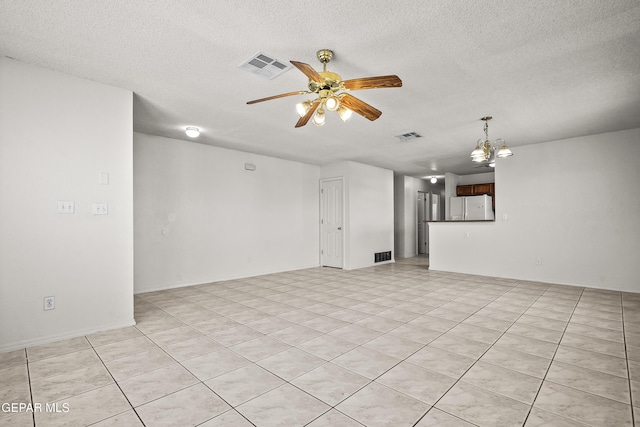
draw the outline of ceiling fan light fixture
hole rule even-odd
[[[339,109],[340,105],[340,103],[337,97],[333,95],[331,95],[326,99],[325,104],[326,109],[330,111],[335,111]]]
[[[353,111],[341,105],[338,108],[337,112],[342,121],[345,122],[351,118]]]
[[[188,137],[195,138],[199,136],[200,135],[200,131],[199,128],[195,127],[186,127],[185,132],[185,133]]]
[[[296,110],[298,114],[302,117],[306,114],[311,107],[311,101],[304,101],[297,104],[296,105]]]
[[[316,113],[315,112],[312,122],[317,126],[323,126],[325,123],[325,113],[323,108],[319,108]]]
[[[382,115],[381,111],[347,92],[356,90],[369,89],[402,87],[402,81],[397,75],[389,75],[369,77],[345,80],[338,74],[327,70],[327,64],[332,60],[333,52],[327,49],[323,49],[317,52],[317,58],[323,66],[322,71],[316,71],[311,65],[293,60],[289,62],[308,78],[307,90],[290,92],[249,101],[246,104],[253,104],[290,96],[316,94],[317,99],[296,105],[300,118],[294,127],[298,128],[304,126],[311,120],[320,127],[324,124],[324,115],[326,111],[338,112],[343,122],[347,121],[353,111],[370,121],[376,120]],[[314,110],[319,107],[318,113]],[[343,110],[342,106],[347,106]]]

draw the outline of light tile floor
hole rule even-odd
[[[424,259],[417,258],[355,271],[317,268],[135,295],[136,326],[0,354],[0,403],[42,404],[42,411],[15,413],[5,404],[0,412],[0,426],[243,426],[492,426],[632,426],[640,410],[640,294],[428,271]]]

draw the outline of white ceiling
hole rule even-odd
[[[488,136],[504,138],[517,156],[520,145],[640,127],[640,2],[636,0],[542,0],[533,1],[419,0],[373,1],[242,0],[237,2],[214,0],[135,0],[83,1],[1,0],[0,5],[0,55],[134,91],[134,130],[184,140],[184,126],[193,125],[203,130],[197,142],[321,165],[341,160],[351,160],[391,169],[402,174],[421,176],[451,172],[463,174],[477,173],[468,155],[483,134],[480,116],[493,115]],[[403,81],[403,88],[367,90],[351,93],[384,112],[374,123],[355,115],[346,125],[332,112],[324,127],[293,128],[298,118],[293,105],[306,97],[290,97],[248,106],[245,101],[292,91],[306,90],[307,78],[295,68],[270,81],[237,68],[259,50],[282,61],[297,60],[321,69],[315,51],[325,48],[335,51],[328,69],[347,79],[396,73]],[[414,130],[424,138],[402,143],[392,136]]]

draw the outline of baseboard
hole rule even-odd
[[[136,324],[135,320],[133,319],[127,322],[105,325],[95,328],[74,330],[66,333],[42,337],[5,344],[0,347],[0,353],[17,350],[47,344],[58,341],[89,335],[99,332],[122,328],[132,326]]]
[[[311,265],[295,267],[290,269],[280,270],[282,269],[272,270],[267,270],[255,272],[247,275],[230,275],[214,278],[210,280],[204,280],[193,283],[169,284],[151,287],[140,290],[136,290],[134,284],[134,295],[165,290],[182,288],[185,287],[233,280],[237,280],[273,274],[289,272],[294,271],[320,267],[319,263]]]

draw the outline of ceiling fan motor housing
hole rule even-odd
[[[341,76],[336,73],[325,71],[317,73],[324,79],[324,83],[319,83],[310,79],[308,86],[309,90],[315,93],[319,93],[323,90],[329,90],[333,92],[343,89],[341,85],[342,80]]]

